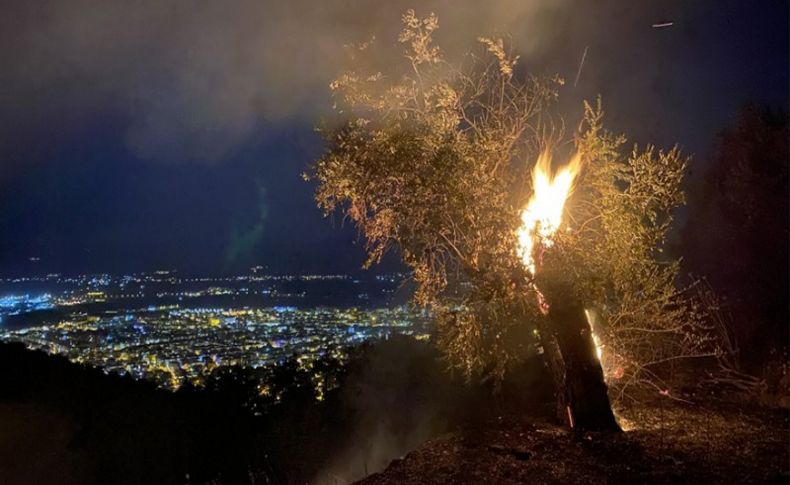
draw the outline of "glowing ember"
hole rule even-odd
[[[589,309],[584,309],[585,315],[591,330],[591,334],[596,350],[596,354],[598,359],[602,364],[603,349],[603,345],[598,337],[594,331],[594,322],[593,324],[594,317],[593,313]]]
[[[568,164],[561,167],[552,175],[551,170],[551,152],[547,149],[541,153],[533,170],[533,195],[521,215],[522,225],[517,232],[518,242],[518,253],[525,267],[534,275],[535,271],[535,251],[538,246],[550,247],[553,243],[551,238],[560,226],[565,203],[572,190],[574,181],[581,168],[581,154],[577,153]]]
[[[599,361],[601,361],[603,353],[602,346],[602,345],[599,338],[593,333],[592,332],[592,336],[596,349],[596,354]]]

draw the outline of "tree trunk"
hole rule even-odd
[[[558,417],[572,428],[581,431],[619,431],[609,399],[601,365],[597,356],[590,326],[586,317],[583,306],[572,298],[567,298],[568,292],[563,292],[566,296],[551,302],[548,315],[551,327],[545,335],[543,344],[555,382]]]

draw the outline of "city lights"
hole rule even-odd
[[[62,355],[73,361],[98,367],[106,371],[154,381],[162,387],[176,389],[186,382],[199,384],[218,366],[264,367],[297,357],[301,366],[309,369],[316,359],[329,355],[342,361],[348,348],[364,341],[382,339],[398,334],[427,339],[428,316],[407,307],[324,306],[311,303],[321,292],[312,288],[317,282],[346,283],[349,297],[364,300],[354,291],[357,281],[343,275],[265,276],[258,274],[225,278],[177,278],[167,272],[161,271],[149,274],[114,277],[107,275],[70,278],[52,275],[36,280],[59,290],[48,293],[19,293],[0,298],[0,317],[34,315],[37,310],[57,310],[37,325],[0,326],[0,340],[22,342],[29,348]],[[382,294],[390,294],[398,276],[376,277]],[[33,279],[1,281],[3,288],[29,285]],[[290,304],[293,300],[304,301],[305,305]]]

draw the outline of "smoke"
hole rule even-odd
[[[310,124],[329,111],[328,84],[343,67],[347,57],[344,45],[366,41],[375,35],[383,47],[380,62],[394,63],[402,52],[395,42],[402,12],[413,6],[422,15],[435,11],[440,21],[438,40],[448,56],[470,49],[478,35],[506,34],[531,71],[561,74],[569,81],[562,98],[579,107],[579,100],[603,93],[605,100],[623,99],[615,113],[630,132],[658,133],[659,145],[683,139],[684,131],[714,133],[740,103],[747,78],[770,94],[780,85],[786,100],[786,71],[777,78],[765,62],[752,62],[750,51],[772,44],[768,34],[757,35],[736,19],[753,10],[739,2],[694,2],[654,0],[636,3],[521,0],[426,0],[421,2],[352,0],[237,0],[229,2],[178,0],[125,1],[121,0],[33,0],[5,3],[0,9],[0,103],[0,148],[5,162],[29,156],[42,137],[53,137],[100,117],[121,119],[126,140],[138,155],[147,159],[220,161],[230,155],[268,123],[287,121]],[[766,32],[775,32],[783,22],[766,9]],[[706,106],[703,130],[691,107]],[[656,21],[674,21],[672,28],[650,28]],[[736,98],[721,102],[721,90]],[[589,51],[582,70],[578,69],[584,51]],[[741,38],[753,39],[751,44],[737,41]]]
[[[553,407],[545,408],[542,403],[553,402],[553,387],[550,378],[539,360],[529,360],[506,375],[497,394],[491,383],[473,379],[468,383],[459,375],[451,375],[437,349],[429,343],[402,336],[395,337],[363,347],[363,352],[351,359],[351,368],[342,385],[340,400],[342,415],[347,417],[345,432],[333,440],[330,447],[334,450],[310,483],[333,485],[352,482],[384,469],[393,461],[413,450],[426,441],[450,432],[488,422],[493,413],[528,415],[542,419],[552,417]]]
[[[393,459],[403,455],[423,442],[448,429],[454,413],[468,405],[466,391],[461,382],[455,382],[447,375],[435,349],[426,344],[403,337],[396,337],[367,348],[362,360],[346,381],[342,401],[344,410],[353,416],[344,447],[340,445],[329,461],[311,482],[322,484],[350,483],[385,468]],[[344,442],[338,439],[338,445]]]
[[[28,2],[7,2],[0,10],[0,56],[3,66],[1,98],[5,110],[0,121],[9,141],[16,138],[7,131],[35,131],[57,119],[65,126],[100,115],[115,115],[125,120],[127,143],[142,157],[152,159],[198,159],[214,161],[223,159],[248,138],[260,123],[291,120],[312,122],[327,110],[327,86],[346,60],[344,45],[365,41],[375,35],[391,45],[400,26],[400,15],[412,5],[405,1],[375,2],[360,0],[240,0],[229,2],[170,0],[131,2],[120,0],[62,2],[55,0],[32,0]],[[418,13],[436,12],[440,16],[442,44],[450,51],[465,50],[479,34],[497,30],[525,32],[517,38],[522,55],[537,50],[548,32],[548,19],[563,3],[514,0],[495,2],[432,0],[419,3]],[[392,47],[384,55],[398,56],[401,51]]]

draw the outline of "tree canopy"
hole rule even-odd
[[[341,124],[324,130],[330,147],[307,175],[318,180],[317,203],[328,214],[338,211],[355,223],[366,243],[369,265],[378,262],[386,251],[395,248],[412,271],[416,284],[415,303],[432,308],[437,318],[437,342],[451,366],[471,375],[501,376],[509,365],[538,350],[539,334],[550,327],[536,300],[535,284],[549,290],[557,281],[570,288],[595,317],[595,332],[605,345],[604,367],[622,383],[658,378],[650,366],[682,356],[706,354],[711,350],[694,306],[674,285],[679,263],[662,252],[674,209],[684,202],[681,183],[688,161],[676,147],[664,152],[652,146],[625,150],[626,138],[604,129],[602,103],[585,103],[584,116],[573,131],[567,130],[555,107],[563,79],[526,73],[503,39],[480,37],[480,47],[455,64],[445,59],[432,37],[439,24],[434,14],[423,18],[408,10],[398,41],[404,46],[404,63],[368,73],[361,61],[331,84]],[[530,174],[540,151],[553,151],[557,159],[580,152],[583,166],[553,245],[544,251],[540,270],[534,278],[519,259],[517,235],[521,212],[532,191]],[[369,44],[356,57],[375,56]]]

